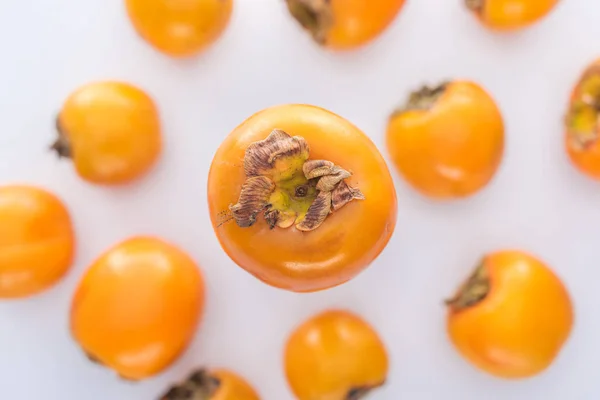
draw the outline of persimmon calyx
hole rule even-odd
[[[381,387],[385,384],[383,383],[371,386],[365,386],[351,389],[348,393],[344,400],[360,400],[364,399],[376,389]]]
[[[56,152],[59,158],[72,158],[72,148],[69,140],[67,135],[64,131],[60,122],[60,118],[56,118],[55,123],[55,127],[57,134],[57,138],[55,142],[51,145],[50,149]]]
[[[210,400],[216,393],[219,390],[221,383],[219,379],[211,375],[205,370],[201,369],[192,373],[185,381],[173,386],[162,396],[160,400]]]
[[[311,231],[318,228],[332,212],[337,211],[352,200],[365,200],[364,196],[359,189],[350,187],[345,181],[352,173],[326,160],[309,160],[309,147],[304,138],[297,136],[292,137],[282,130],[274,130],[266,139],[252,144],[246,150],[244,161],[244,170],[247,178],[242,186],[238,202],[229,208],[233,218],[239,227],[250,227],[256,222],[259,215],[263,214],[271,229],[277,227],[288,228],[295,224],[296,229],[303,231]]]
[[[431,109],[445,92],[448,86],[449,82],[444,82],[436,86],[430,87],[426,85],[411,93],[404,105],[400,107],[393,112],[392,117],[410,111],[427,111]]]
[[[568,143],[574,150],[583,151],[587,149],[599,139],[600,131],[600,69],[595,69],[590,71],[583,77],[578,86],[577,95],[573,100],[568,114],[566,120],[566,124],[568,132]]]
[[[468,9],[474,12],[478,13],[482,12],[485,5],[485,0],[465,0],[465,4]]]
[[[327,35],[333,24],[333,15],[330,3],[330,0],[286,0],[288,8],[292,16],[299,22],[302,27],[310,33],[314,41],[321,45],[326,43]]]
[[[458,291],[454,297],[446,301],[446,305],[456,312],[475,306],[486,298],[489,293],[491,285],[490,281],[489,272],[483,261],[479,265]]]

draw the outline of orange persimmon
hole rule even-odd
[[[74,256],[75,236],[70,215],[63,203],[54,195],[43,189],[26,185],[0,186],[0,298],[19,298],[36,294],[56,284],[70,268]]]
[[[78,174],[87,181],[98,184],[117,184],[129,182],[145,174],[154,164],[158,158],[162,148],[161,129],[157,107],[151,98],[142,90],[128,83],[111,81],[89,83],[77,89],[66,100],[56,122],[58,138],[52,147],[60,156],[72,159]]]
[[[237,374],[229,370],[223,369],[216,369],[212,370],[199,369],[188,376],[185,381],[173,386],[162,396],[160,400],[191,400],[196,399],[201,400],[205,399],[210,400],[259,400],[260,398],[254,389],[241,377]]]
[[[347,120],[322,108],[306,105],[283,105],[267,109],[252,116],[233,131],[220,146],[212,162],[208,182],[208,199],[212,223],[222,247],[238,265],[268,284],[298,292],[322,290],[348,281],[369,265],[386,246],[395,228],[397,206],[393,182],[386,163],[371,140]]]
[[[129,19],[140,36],[153,47],[165,54],[176,57],[182,57],[194,55],[202,51],[212,44],[223,34],[229,23],[233,8],[233,0],[125,0]]]
[[[164,370],[184,351],[193,337],[202,314],[204,303],[204,280],[195,262],[177,247],[156,238],[146,237],[135,237],[118,244],[103,254],[89,267],[78,286],[72,301],[70,321],[72,335],[90,359],[115,371],[125,379],[140,380],[154,375]]]
[[[486,255],[472,275],[461,287],[455,297],[448,301],[447,329],[451,340],[460,353],[474,365],[492,375],[509,379],[526,378],[540,373],[550,366],[559,353],[571,332],[574,318],[572,305],[569,294],[560,279],[540,260],[529,254],[519,251],[500,251]]]
[[[465,0],[466,7],[475,14],[482,24],[492,29],[502,31],[515,30],[527,27],[537,22],[545,17],[553,10],[560,0]]]
[[[286,0],[289,11],[302,27],[309,32],[314,41],[323,46],[339,50],[351,49],[367,44],[382,34],[395,19],[403,7],[406,0]]]
[[[329,310],[307,320],[292,333],[286,345],[284,359],[286,376],[292,391],[299,400],[348,400],[362,398],[368,393],[384,384],[388,373],[389,364],[387,350],[378,335],[370,325],[358,316],[344,310]]]
[[[467,197],[481,190],[494,176],[502,160],[504,149],[504,125],[502,116],[495,102],[487,92],[477,84],[467,81],[453,81],[434,88],[425,87],[411,94],[405,106],[391,114],[387,130],[387,149],[398,170],[411,186],[421,193],[432,198],[443,199]]]
[[[600,179],[600,131],[600,58],[589,65],[582,74],[572,91],[565,123],[565,147],[572,162],[581,172],[595,179]]]

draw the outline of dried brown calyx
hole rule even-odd
[[[394,111],[391,117],[410,111],[426,111],[431,109],[445,92],[449,84],[448,82],[444,82],[434,87],[424,86],[418,90],[411,93],[404,105]]]
[[[454,311],[459,311],[474,306],[484,300],[487,296],[490,290],[490,281],[489,272],[485,265],[485,261],[482,261],[465,283],[461,287],[453,298],[446,301],[446,304]]]
[[[482,12],[485,5],[485,0],[465,0],[465,4],[468,9],[474,12],[478,13]]]
[[[291,14],[300,24],[304,29],[308,31],[316,42],[322,45],[326,43],[327,35],[333,24],[333,17],[330,0],[286,0],[288,8]]]
[[[385,384],[383,383],[380,384],[372,386],[368,386],[357,388],[355,388],[349,391],[345,399],[343,400],[360,400],[364,399],[376,389],[379,388]]]
[[[587,149],[597,142],[600,132],[600,67],[593,67],[582,78],[577,87],[568,113],[566,119],[566,124],[568,135],[568,143],[571,148],[578,151],[583,151]]]
[[[350,172],[327,160],[309,160],[309,147],[304,138],[297,136],[293,137],[281,130],[274,130],[266,139],[252,144],[246,150],[244,161],[244,168],[247,179],[242,186],[238,202],[230,207],[231,216],[240,227],[251,227],[262,214],[270,227],[288,228],[294,225],[300,231],[311,231],[318,228],[332,212],[337,211],[352,200],[365,200],[361,191],[348,185],[344,180],[351,176]]]
[[[221,383],[218,379],[212,376],[205,370],[199,370],[194,372],[184,381],[170,388],[159,400],[209,400],[213,398],[219,389]]]
[[[52,150],[56,152],[59,158],[72,158],[72,149],[70,143],[66,134],[63,129],[59,118],[56,118],[55,123],[55,127],[57,134],[57,138],[50,148]]]

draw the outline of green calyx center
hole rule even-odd
[[[444,82],[434,87],[424,86],[410,94],[404,105],[398,108],[392,113],[392,117],[411,111],[428,111],[433,107],[446,91],[449,84],[448,82]]]
[[[446,301],[446,305],[456,312],[475,306],[486,298],[490,290],[491,284],[488,270],[485,265],[485,261],[482,261],[480,264],[458,291],[454,297]]]
[[[276,227],[287,228],[293,226],[302,231],[311,231],[318,228],[330,214],[338,210],[352,200],[365,200],[360,190],[351,187],[344,181],[351,176],[349,172],[329,161],[323,160],[309,160],[309,147],[304,138],[297,136],[293,137],[280,130],[274,130],[266,139],[252,144],[247,148],[244,160],[244,169],[247,178],[242,187],[238,202],[230,207],[231,217],[241,227],[249,227],[255,224],[262,214],[271,229]]]
[[[209,400],[213,398],[219,389],[221,384],[219,379],[210,375],[206,370],[198,370],[189,375],[189,377],[184,381],[171,387],[159,400]]]
[[[327,35],[333,24],[333,16],[330,3],[330,0],[286,0],[287,5],[290,13],[300,24],[304,29],[308,31],[316,42],[321,45],[325,44]]]
[[[600,69],[594,69],[585,75],[580,82],[566,119],[566,124],[568,132],[568,144],[574,149],[580,151],[586,150],[598,140],[600,132]]]

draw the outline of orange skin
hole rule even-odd
[[[344,400],[353,389],[368,388],[376,388],[385,382],[389,366],[388,356],[384,345],[376,333],[367,323],[357,316],[345,311],[332,310],[320,314],[306,321],[291,334],[285,349],[285,369],[287,379],[292,391],[299,400]]]
[[[197,266],[192,259],[174,246],[155,238],[138,237],[124,241],[106,252],[90,266],[78,286],[72,302],[70,319],[72,335],[86,353],[103,365],[114,370],[125,379],[140,380],[154,375],[162,371],[175,361],[188,345],[196,331],[204,305],[204,281]]]
[[[564,142],[567,153],[571,161],[578,169],[586,175],[594,179],[600,180],[600,141],[596,140],[587,145],[585,149],[573,145],[571,135],[567,128],[564,137]],[[600,76],[600,59],[597,59],[586,68],[577,84],[572,91],[570,101],[569,108],[572,108],[576,100],[582,97],[581,83],[584,79],[592,75]],[[600,136],[600,122],[596,130],[596,134]]]
[[[393,162],[401,174],[412,187],[422,194],[431,198],[442,200],[468,197],[479,191],[489,183],[495,174],[501,162],[504,151],[504,125],[502,116],[494,100],[477,84],[466,81],[456,81],[449,84],[444,92],[428,110],[412,110],[394,114],[390,119],[387,130],[387,148]]]
[[[229,23],[233,8],[233,0],[125,0],[128,14],[133,25],[140,36],[155,48],[165,54],[175,57],[185,57],[194,55],[204,50],[222,35]]]
[[[490,292],[482,301],[474,306],[458,311],[449,308],[447,326],[451,340],[462,355],[480,369],[498,377],[510,379],[525,378],[539,374],[551,365],[569,336],[573,325],[573,309],[569,295],[559,278],[541,261],[528,254],[518,251],[503,251],[490,254],[484,259],[484,265],[490,276]]]
[[[211,166],[208,183],[208,199],[211,219],[220,244],[234,262],[261,280],[273,286],[299,292],[317,291],[339,285],[351,279],[368,266],[386,246],[395,228],[397,209],[395,190],[386,164],[374,144],[357,128],[345,119],[324,109],[307,105],[283,105],[270,108],[253,115],[230,134],[218,149]],[[359,187],[367,199],[363,201],[353,201],[329,216],[319,228],[310,232],[301,232],[294,227],[270,229],[262,217],[252,227],[242,228],[231,222],[220,225],[219,214],[236,202],[245,179],[243,163],[245,150],[251,143],[265,139],[273,129],[281,129],[290,134],[304,137],[310,145],[310,159],[326,159],[342,166],[353,173],[348,183]]]
[[[231,371],[223,369],[210,370],[210,375],[220,380],[220,384],[219,389],[210,400],[259,400],[260,398],[256,392],[242,377]]]
[[[45,190],[31,186],[13,185],[0,187],[0,298],[21,298],[36,294],[56,284],[70,268],[74,257],[75,237],[70,215],[61,200]]]
[[[140,89],[126,83],[105,81],[88,84],[78,89],[68,97],[58,117],[57,127],[68,144],[77,173],[84,179],[92,183],[109,185],[127,183],[143,176],[155,164],[162,150],[161,130],[158,111],[152,99]]]
[[[494,30],[505,31],[515,30],[527,27],[537,22],[545,17],[553,10],[560,0],[482,0],[484,5],[482,12],[476,13],[479,20],[486,26]]]

